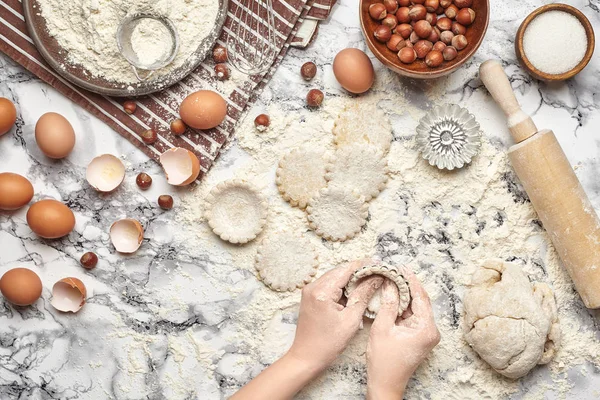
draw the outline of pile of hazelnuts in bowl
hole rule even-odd
[[[418,59],[424,60],[425,64],[431,68],[438,68],[446,61],[451,61],[455,59],[460,51],[466,48],[469,43],[465,34],[477,17],[476,13],[471,7],[474,0],[384,0],[370,5],[368,11],[371,18],[378,23],[373,32],[374,38],[381,43],[385,43],[388,49],[397,53],[400,62],[404,64],[411,64]]]

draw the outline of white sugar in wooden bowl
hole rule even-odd
[[[570,78],[580,72],[588,64],[594,49],[594,32],[587,18],[578,10],[566,4],[555,3],[544,6],[536,10],[525,19],[518,30],[515,45],[517,56],[525,68],[534,77],[544,80],[562,80]]]

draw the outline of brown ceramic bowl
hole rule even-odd
[[[380,23],[371,18],[368,11],[370,5],[376,3],[381,2],[381,0],[360,0],[360,17],[361,27],[368,46],[375,56],[387,67],[400,74],[411,78],[424,79],[429,79],[436,78],[447,75],[453,72],[468,60],[477,50],[482,42],[488,27],[489,19],[489,0],[474,0],[471,8],[475,11],[476,15],[474,23],[468,27],[466,35],[468,42],[468,46],[464,49],[458,52],[458,56],[453,61],[444,61],[441,66],[434,68],[428,67],[423,60],[418,59],[411,64],[403,64],[399,59],[396,52],[389,50],[385,43],[381,43],[374,38],[373,33],[375,29]]]
[[[527,16],[518,29],[515,44],[515,50],[517,57],[525,69],[535,78],[546,81],[560,81],[568,79],[579,73],[589,62],[593,54],[595,45],[595,35],[591,24],[584,14],[576,8],[566,4],[554,3],[540,7]],[[572,14],[580,21],[584,28],[588,39],[588,46],[584,57],[579,64],[571,70],[561,74],[549,74],[539,70],[533,66],[526,56],[523,47],[524,32],[530,23],[538,16],[547,11],[554,11],[566,12]]]

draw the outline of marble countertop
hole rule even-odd
[[[13,267],[28,267],[39,273],[44,283],[43,297],[33,306],[21,310],[0,299],[0,399],[220,399],[231,394],[283,352],[293,334],[294,308],[300,296],[282,297],[280,311],[271,317],[280,325],[242,332],[244,308],[265,289],[246,265],[256,247],[240,250],[202,232],[202,222],[189,217],[199,192],[167,186],[160,167],[108,127],[6,58],[0,55],[0,96],[14,100],[19,114],[16,128],[0,138],[0,170],[19,173],[32,180],[37,198],[52,197],[66,202],[78,219],[74,231],[64,239],[43,241],[30,231],[25,220],[26,210],[0,213],[0,275]],[[430,83],[400,79],[373,58],[379,84],[373,90],[384,101],[398,90],[412,106],[426,110],[441,101],[464,105],[477,115],[484,132],[499,148],[508,148],[510,141],[503,116],[489,98],[476,76],[479,63],[489,58],[502,59],[523,109],[533,115],[539,126],[553,128],[596,209],[600,211],[600,137],[597,132],[600,114],[597,98],[599,92],[600,56],[596,55],[580,75],[566,83],[545,84],[530,78],[517,64],[512,40],[522,18],[547,1],[491,1],[491,21],[486,39],[474,58],[455,74]],[[315,114],[304,106],[304,95],[310,86],[297,74],[301,64],[310,59],[319,65],[320,76],[313,84],[323,89],[327,99],[349,98],[335,81],[330,67],[335,53],[348,46],[365,49],[355,0],[341,0],[329,20],[321,25],[317,41],[306,50],[292,49],[248,115],[248,119],[279,104],[289,118],[305,121]],[[600,385],[598,349],[584,374],[577,365],[562,375],[564,382],[554,384],[549,370],[538,370],[513,388],[512,398],[598,398]],[[38,116],[50,111],[60,112],[73,124],[78,138],[74,152],[64,161],[52,161],[42,156],[32,136]],[[343,361],[298,397],[316,399],[345,399],[364,398],[365,363]],[[85,168],[93,156],[107,152],[123,157],[128,173],[124,184],[112,195],[99,195],[85,183]],[[81,278],[90,292],[87,305],[76,315],[59,313],[49,304],[52,284],[67,275]],[[106,234],[112,221],[126,216],[141,220],[146,230],[143,246],[134,256],[117,255]],[[206,178],[210,185],[255,167],[254,155],[234,140]],[[492,398],[485,388],[453,393],[426,386],[434,380],[413,382],[406,398]],[[390,104],[387,109],[394,125],[395,144],[411,139],[415,117],[400,112],[401,105]],[[600,314],[575,303],[579,328],[598,331]],[[569,1],[585,13],[596,29],[600,29],[600,10],[596,1]],[[86,251],[95,251],[101,260],[96,270],[84,271],[77,260]],[[169,193],[175,197],[175,209],[165,213],[154,204],[158,195]],[[142,192],[135,185],[135,175],[143,170],[155,178],[150,190]],[[447,304],[436,298],[436,318],[448,318]],[[323,244],[324,251],[340,251],[338,247]],[[372,246],[371,254],[388,251]],[[260,354],[272,345],[272,355]],[[239,129],[252,129],[247,120]],[[437,379],[445,380],[446,373],[439,372]],[[373,232],[379,239],[387,232]]]

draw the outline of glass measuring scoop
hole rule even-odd
[[[165,17],[156,15],[139,13],[129,16],[122,20],[117,31],[117,43],[119,51],[131,65],[134,73],[140,81],[148,80],[155,71],[168,65],[173,61],[177,54],[179,46],[179,39],[177,31],[172,21]]]

